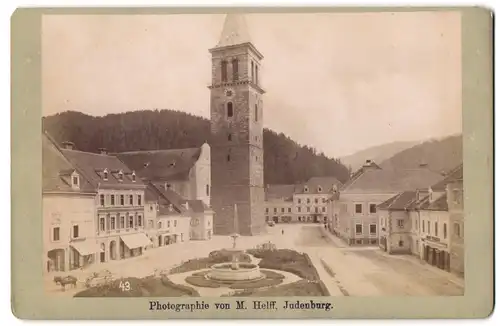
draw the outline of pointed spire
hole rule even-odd
[[[241,14],[232,13],[226,15],[226,17],[223,28],[217,47],[222,47],[240,44],[247,43],[251,42],[246,23],[244,16]]]

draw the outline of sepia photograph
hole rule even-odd
[[[462,127],[461,22],[460,12],[421,12],[333,13],[252,13],[153,15],[43,15],[42,20],[42,133],[43,277],[45,291],[52,296],[87,297],[374,296],[462,296],[464,292],[464,232]]]

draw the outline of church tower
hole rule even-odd
[[[234,226],[235,210],[238,215],[238,231],[243,235],[252,235],[261,233],[265,230],[263,172],[263,107],[262,96],[265,92],[260,86],[260,65],[263,57],[250,40],[243,15],[227,14],[218,45],[209,50],[212,55],[212,81],[209,87],[211,91],[211,171],[212,185],[211,202],[214,213],[214,234],[225,235],[235,232]]]

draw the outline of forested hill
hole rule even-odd
[[[68,111],[43,118],[43,128],[60,144],[64,141],[73,141],[77,150],[96,152],[102,147],[106,148],[111,152],[143,150],[168,149],[196,147],[209,140],[210,130],[210,123],[207,119],[178,111],[166,110],[143,110],[96,117],[73,111]],[[335,176],[340,182],[345,182],[349,176],[349,170],[336,159],[329,158],[312,148],[300,145],[283,134],[278,134],[268,129],[264,129],[264,156],[265,184],[290,184],[303,182],[313,176]]]

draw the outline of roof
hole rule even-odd
[[[234,14],[227,14],[225,20],[223,27],[217,47],[223,47],[241,44],[247,43],[251,43],[250,37],[244,16],[241,14],[232,13]]]
[[[95,189],[84,176],[79,173],[67,158],[63,154],[55,142],[45,132],[42,136],[42,190],[45,192],[54,192],[58,191],[79,193],[86,192],[95,192]],[[79,189],[72,188],[71,183],[71,175],[74,171],[79,174]]]
[[[463,163],[458,166],[449,172],[444,178],[444,179],[432,186],[430,187],[434,190],[439,191],[443,191],[445,190],[447,185],[456,181],[463,180]]]
[[[406,210],[410,208],[411,204],[415,202],[417,198],[417,191],[404,191],[394,196],[382,203],[378,205],[378,209],[391,210]]]
[[[197,161],[201,153],[201,147],[195,148],[176,149],[166,150],[146,151],[126,152],[114,154],[130,168],[134,170],[142,178],[151,181],[176,181],[187,180],[191,169]]]
[[[266,200],[272,200],[279,199],[288,200],[292,200],[296,185],[291,184],[293,185],[268,185],[265,189],[265,196]]]
[[[447,211],[448,209],[447,196],[446,192],[439,197],[431,203],[430,204],[429,198],[431,197],[426,197],[425,199],[420,205],[419,209],[423,210],[440,211]]]
[[[373,161],[369,160],[366,163],[355,172],[351,175],[349,179],[342,187],[342,188],[346,188],[347,187],[351,184],[366,171],[369,170],[380,170],[381,168],[380,166]]]
[[[411,191],[420,188],[425,188],[441,180],[443,177],[442,175],[424,168],[419,168],[417,169],[369,169],[365,171],[356,178],[350,181],[347,185],[342,188],[342,192],[355,192],[359,191],[364,192],[394,192]]]
[[[96,187],[104,185],[113,186],[125,186],[144,185],[139,178],[133,179],[133,171],[131,170],[122,162],[117,157],[110,155],[93,153],[67,149],[60,149],[63,154],[78,170],[82,172],[92,185]],[[123,174],[123,178],[121,182],[119,176],[120,170]],[[109,172],[107,178],[105,178],[105,171]]]
[[[326,176],[327,177],[312,177],[305,183],[299,187],[296,187],[295,193],[319,194],[324,194],[333,193],[334,187],[335,185],[339,190],[343,184],[339,180],[334,177],[330,177]],[[308,187],[308,191],[306,193],[304,190],[306,185]]]

